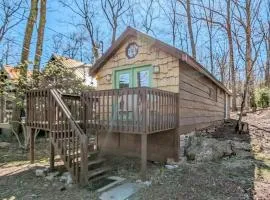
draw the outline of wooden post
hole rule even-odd
[[[81,161],[80,168],[81,166],[80,175],[80,185],[83,186],[87,185],[88,181],[88,150],[88,137],[86,135],[82,135],[81,138],[80,146],[81,150],[80,155],[81,153]]]
[[[141,137],[141,175],[143,180],[147,179],[146,178],[147,166],[147,134],[142,134]]]
[[[28,132],[28,135],[30,135],[30,163],[33,164],[34,162],[34,156],[35,158],[34,153],[35,148],[34,145],[35,143],[34,138],[35,140],[34,135],[35,134],[32,128],[30,127],[26,127],[26,131]]]
[[[55,155],[55,151],[52,138],[51,135],[53,133],[49,133],[50,135],[50,171],[53,171],[54,169],[54,163]]]

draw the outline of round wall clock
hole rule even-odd
[[[137,44],[135,43],[131,43],[127,46],[126,50],[126,54],[127,58],[128,58],[130,59],[135,57],[138,53],[139,48]]]

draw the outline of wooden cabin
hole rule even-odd
[[[97,91],[118,89],[122,90],[124,94],[122,112],[119,117],[125,119],[124,123],[129,121],[128,119],[133,117],[142,119],[144,117],[139,113],[134,115],[134,110],[138,109],[135,101],[135,107],[132,103],[133,98],[132,95],[124,91],[128,88],[145,87],[148,88],[145,108],[144,106],[146,125],[148,129],[154,126],[154,131],[150,131],[147,139],[148,159],[153,160],[166,161],[167,158],[178,158],[179,147],[178,143],[179,139],[179,134],[187,133],[196,129],[203,128],[229,117],[229,102],[230,93],[224,85],[222,84],[202,66],[187,54],[167,44],[162,42],[132,28],[128,28],[109,49],[97,62],[93,67],[91,71],[91,75],[97,77]],[[122,133],[111,133],[109,140],[106,132],[101,132],[98,140],[102,150],[112,153],[113,152],[130,155],[139,156],[141,151],[141,144],[140,135],[136,134],[128,134],[123,131]],[[177,121],[173,126],[169,125],[172,119]],[[176,119],[171,116],[177,114]]]
[[[104,154],[124,155],[142,158],[142,173],[145,174],[147,160],[164,162],[169,158],[179,159],[180,149],[179,143],[180,135],[198,129],[204,128],[214,123],[219,123],[229,117],[230,101],[230,91],[196,61],[187,54],[167,44],[162,42],[132,28],[128,27],[102,57],[95,62],[89,74],[97,79],[97,88],[93,91],[85,91],[80,95],[73,95],[61,94],[55,89],[36,90],[27,92],[27,124],[31,130],[37,128],[50,132],[51,150],[51,167],[53,167],[53,159],[55,151],[60,154],[67,168],[72,174],[75,181],[84,184],[90,179],[105,172],[104,168],[94,169],[90,166],[102,162],[98,160],[94,161],[89,159],[95,150]],[[31,139],[31,159],[33,159],[33,138]]]

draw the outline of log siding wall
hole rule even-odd
[[[201,74],[185,64],[180,62],[179,88],[179,127],[180,133],[186,133],[195,129],[203,128],[209,125],[214,122],[218,122],[224,119],[225,115],[224,111],[225,97],[225,92],[221,89],[215,84],[207,78]]]

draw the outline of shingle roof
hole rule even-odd
[[[56,60],[62,64],[64,66],[70,69],[74,70],[75,75],[83,80],[84,80],[86,76],[89,76],[88,73],[87,69],[91,68],[93,66],[91,64],[87,64],[80,61],[75,60],[67,57],[54,54],[53,53],[51,60],[55,59]]]
[[[15,81],[17,81],[19,78],[20,74],[20,70],[19,68],[8,65],[5,65],[4,68],[5,72],[6,72],[9,79]],[[28,77],[31,77],[32,75],[32,71],[28,71],[27,74]]]

